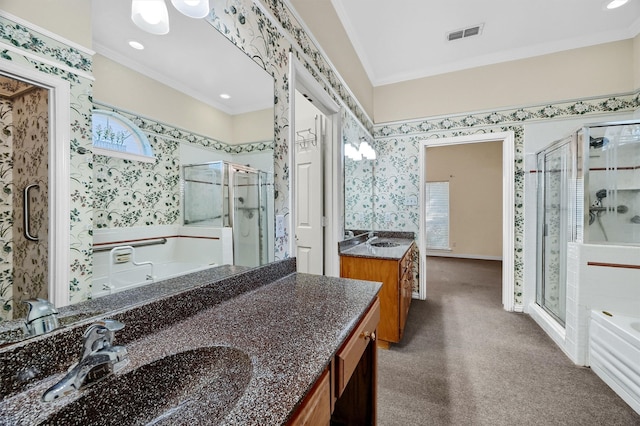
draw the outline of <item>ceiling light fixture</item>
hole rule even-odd
[[[606,9],[610,10],[618,8],[622,6],[628,2],[628,0],[611,0],[606,3]]]
[[[210,13],[209,0],[171,0],[174,7],[183,14],[189,17],[198,19],[206,17]]]
[[[132,0],[131,17],[132,21],[141,29],[152,34],[159,35],[167,34],[169,31],[169,23],[168,12],[164,0]]]
[[[219,95],[221,97],[219,98],[225,99],[229,99],[232,97],[228,94],[224,93]]]
[[[137,50],[142,50],[144,49],[144,45],[134,40],[132,40],[128,42],[129,46]]]
[[[163,35],[169,33],[169,20],[168,11],[164,0],[132,0],[131,17],[132,21],[141,29],[155,35]],[[171,0],[174,7],[180,12],[186,16],[198,19],[206,17],[210,12],[209,0]]]

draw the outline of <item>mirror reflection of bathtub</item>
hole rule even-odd
[[[204,228],[196,229],[185,226],[167,225],[99,230],[94,231],[94,276],[92,286],[92,299],[143,285],[154,283],[174,277],[224,264],[232,264],[232,228]],[[130,251],[117,249],[131,245],[134,252],[127,256]],[[134,258],[140,266],[133,263]],[[147,262],[153,263],[152,268]]]

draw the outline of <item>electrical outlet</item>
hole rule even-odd
[[[284,237],[285,222],[284,215],[276,215],[276,219],[275,234],[276,238],[280,238]]]
[[[385,214],[385,222],[391,222],[393,220],[392,215],[392,213],[388,212],[386,213]]]

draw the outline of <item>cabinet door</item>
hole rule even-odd
[[[307,425],[312,426],[329,425],[331,417],[330,394],[330,378],[329,371],[325,370],[320,379],[318,380],[297,411],[288,423],[289,426],[302,426]]]

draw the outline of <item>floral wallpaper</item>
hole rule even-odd
[[[69,286],[71,303],[85,300],[89,294],[92,265],[92,198],[93,178],[91,152],[91,125],[86,113],[91,110],[91,94],[92,82],[91,69],[92,59],[89,53],[66,45],[62,42],[12,21],[4,17],[0,17],[0,68],[2,61],[10,61],[14,65],[68,81],[70,85],[70,167],[71,171],[70,182],[70,235],[71,239],[70,254],[70,277]],[[3,220],[2,229],[6,226]]]
[[[13,174],[12,168],[13,146],[12,124],[13,120],[13,105],[11,101],[0,97],[0,183],[2,187],[2,195],[0,199],[0,245],[1,249],[0,260],[0,322],[12,319],[13,315],[13,216],[13,205],[12,188]]]

